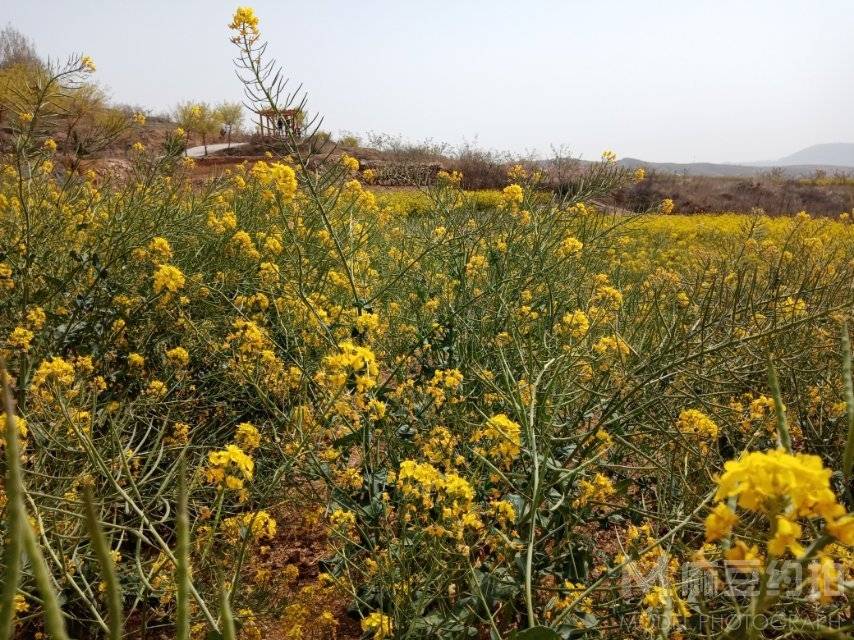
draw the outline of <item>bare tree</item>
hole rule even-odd
[[[33,41],[15,28],[8,24],[0,30],[0,70],[18,64],[42,66],[43,64],[37,54]]]

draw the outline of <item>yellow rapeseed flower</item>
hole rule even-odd
[[[259,24],[260,20],[252,7],[242,6],[237,8],[228,27],[238,32],[240,36],[246,37],[250,42],[254,42],[260,34],[259,29]],[[236,42],[240,40],[236,36],[233,40]]]
[[[178,346],[166,351],[165,355],[170,364],[180,367],[186,367],[189,362],[189,354],[187,350],[182,347]]]
[[[524,190],[519,184],[512,184],[502,189],[502,200],[507,204],[513,206],[518,206],[524,201]]]
[[[184,287],[185,283],[185,277],[181,270],[174,266],[166,264],[162,264],[156,269],[153,277],[154,281],[153,284],[154,292],[158,294],[165,292],[170,293],[176,293]]]
[[[707,517],[705,522],[706,542],[714,542],[728,536],[737,522],[738,518],[737,514],[728,507],[726,503],[721,502],[715,506],[711,513]]]
[[[33,332],[23,327],[18,326],[10,334],[7,340],[9,346],[26,352],[29,348],[34,336]]]
[[[481,455],[493,459],[501,466],[508,468],[519,455],[521,450],[521,426],[512,420],[504,414],[499,414],[489,418],[486,423],[472,434],[471,441],[476,444],[475,451]]]
[[[380,612],[372,612],[361,621],[362,630],[367,633],[372,633],[373,640],[382,640],[391,637],[393,629],[393,623],[390,617]]]
[[[724,472],[719,479],[716,497],[718,501],[736,496],[738,506],[750,511],[769,513],[782,501],[784,512],[795,517],[821,517],[831,520],[843,515],[844,511],[830,486],[831,471],[826,469],[818,456],[799,453],[793,454],[780,449],[764,452],[754,451],[725,463]]]
[[[248,422],[244,422],[237,425],[235,441],[238,446],[245,451],[251,452],[260,446],[261,437],[256,427],[252,424]]]

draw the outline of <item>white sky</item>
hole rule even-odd
[[[372,131],[457,144],[469,139],[486,148],[550,155],[550,145],[562,145],[587,158],[597,158],[603,149],[652,161],[743,161],[775,159],[817,142],[854,142],[854,0],[609,0],[461,0],[257,1],[253,3],[272,52],[310,93],[310,109],[323,112],[327,130]],[[234,52],[226,26],[237,3],[214,0],[0,0],[0,16],[32,38],[41,54],[56,57],[77,51],[93,56],[98,67],[96,76],[116,100],[163,111],[183,100],[239,100],[242,92],[230,65]]]

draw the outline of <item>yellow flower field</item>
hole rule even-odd
[[[847,215],[835,220],[730,213],[695,216],[615,213],[595,204],[624,182],[643,179],[606,158],[583,195],[560,197],[540,188],[539,175],[514,167],[503,191],[468,193],[446,172],[422,192],[373,192],[354,157],[314,167],[303,144],[195,185],[172,137],[163,150],[139,149],[126,181],[57,167],[43,131],[64,78],[95,70],[86,57],[61,70],[41,95],[19,109],[14,152],[0,168],[0,344],[11,402],[4,404],[3,583],[0,634],[91,637],[146,632],[158,637],[419,638],[771,638],[755,621],[773,618],[777,637],[847,637],[851,632],[854,428],[848,331],[854,299],[854,235]],[[258,67],[261,22],[251,9],[240,8],[230,26],[245,84],[259,94],[266,80]],[[755,576],[755,590],[739,594],[724,587],[733,570]],[[775,586],[780,567],[798,575],[785,590]],[[707,588],[689,588],[700,573]]]

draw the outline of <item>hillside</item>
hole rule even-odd
[[[775,164],[782,166],[807,165],[830,165],[854,168],[854,143],[829,143],[813,145],[778,160]]]

